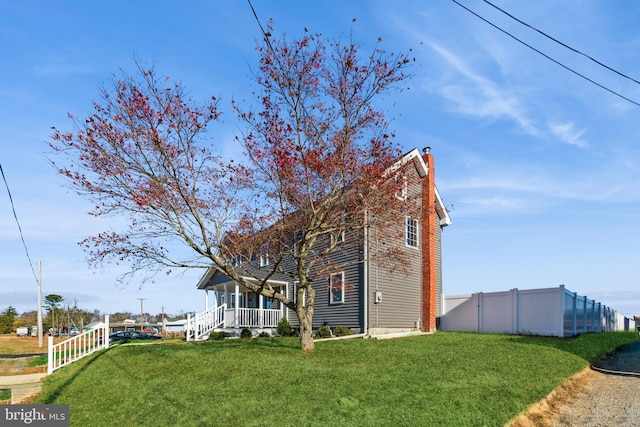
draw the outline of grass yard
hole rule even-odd
[[[501,426],[546,395],[558,385],[601,355],[638,338],[635,333],[586,334],[576,338],[517,337],[502,335],[439,332],[433,335],[389,340],[348,340],[317,343],[313,354],[302,354],[295,338],[214,341],[191,343],[173,341],[162,345],[142,345],[120,346],[87,358],[57,372],[45,381],[44,390],[35,403],[69,403],[72,426],[151,426],[164,425],[187,426],[329,426],[380,426]]]

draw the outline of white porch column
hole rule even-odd
[[[235,305],[234,303],[235,311],[235,322],[234,326],[238,328],[239,318],[239,285],[236,281],[235,286],[235,290],[234,299]]]
[[[230,304],[229,305],[230,300],[229,302],[228,287],[226,282],[224,285],[224,300],[227,305],[228,308]]]
[[[288,309],[285,308],[284,304],[280,303],[280,307],[282,314],[282,318],[286,318],[288,321]],[[286,293],[285,295],[288,299],[290,294],[289,291],[289,283],[287,282],[285,286],[285,291]]]
[[[205,311],[209,309],[209,291],[207,288],[205,291]]]
[[[259,327],[263,328],[262,327],[264,323],[264,304],[263,302],[265,297],[263,295],[259,295],[258,293],[259,303]]]

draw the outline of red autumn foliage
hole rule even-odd
[[[209,136],[209,127],[221,117],[215,97],[201,106],[188,98],[183,87],[157,75],[155,70],[139,66],[137,79],[125,75],[113,77],[110,88],[102,89],[100,103],[94,103],[92,115],[83,120],[72,118],[75,128],[70,133],[54,129],[51,146],[69,161],[58,168],[74,189],[94,202],[93,216],[116,215],[129,219],[127,229],[101,233],[82,241],[94,266],[108,260],[131,265],[131,272],[178,268],[214,267],[254,291],[276,299],[296,313],[300,321],[302,349],[312,350],[311,328],[314,296],[313,281],[326,276],[336,267],[333,253],[346,248],[344,234],[358,236],[368,227],[375,227],[381,233],[396,234],[409,205],[394,197],[398,186],[387,171],[400,154],[383,114],[372,101],[395,90],[407,77],[408,56],[388,54],[376,47],[369,55],[361,55],[355,42],[327,42],[319,35],[306,33],[300,39],[274,38],[272,27],[257,49],[260,60],[255,76],[261,92],[255,94],[260,108],[246,110],[236,102],[233,106],[247,127],[237,139],[245,148],[248,160],[244,167],[237,162],[226,162],[214,154],[216,141]],[[299,282],[298,296],[307,295],[304,306],[300,297],[295,302],[268,286],[267,279],[276,273],[289,274]],[[244,265],[264,269],[257,282],[246,280],[238,269]],[[270,260],[268,267],[258,266],[255,255],[266,251]],[[188,251],[175,250],[177,242]],[[349,262],[363,262],[362,255]],[[393,257],[392,247],[386,255]]]

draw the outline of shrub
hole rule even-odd
[[[231,334],[227,332],[221,331],[219,332],[211,332],[209,336],[209,340],[223,340],[226,338],[232,337],[231,336]]]
[[[242,330],[240,336],[241,339],[245,339],[252,338],[253,336],[252,332],[249,329],[245,328],[243,329]]]
[[[281,319],[277,326],[277,331],[278,335],[283,336],[291,336],[292,334],[292,327],[288,320],[286,318],[282,318],[284,319]]]
[[[340,327],[336,327],[334,332],[335,336],[339,337],[342,336],[347,336],[352,335],[352,332],[350,328],[343,326],[338,326]]]
[[[330,328],[327,326],[322,326],[316,330],[316,337],[322,338],[331,337],[332,335]]]
[[[269,338],[272,336],[268,333],[266,332],[262,332],[257,336],[260,338]]]

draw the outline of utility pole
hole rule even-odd
[[[38,260],[37,265],[37,328],[38,342],[39,348],[43,348],[43,330],[42,307],[41,279],[41,262],[42,261]]]
[[[161,318],[162,324],[162,335],[166,337],[165,326],[165,316],[164,311],[165,307],[163,306],[161,306],[162,314]]]
[[[140,310],[141,315],[140,320],[141,327],[140,331],[142,332],[144,329],[144,317],[143,304],[144,298],[138,298],[136,299],[140,300]]]

